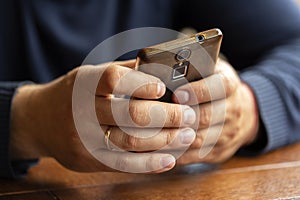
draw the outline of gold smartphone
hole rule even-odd
[[[217,61],[220,49],[222,38],[222,32],[218,29],[213,29],[201,32],[195,34],[152,46],[142,49],[138,52],[137,59],[137,70],[158,77],[166,84],[167,90],[164,96],[158,100],[168,102],[172,102],[172,93],[178,87],[184,84],[204,78],[214,73],[215,65]]]

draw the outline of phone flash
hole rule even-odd
[[[172,78],[174,80],[181,78],[186,76],[188,69],[189,63],[190,62],[186,61],[185,62],[174,65],[173,69]]]

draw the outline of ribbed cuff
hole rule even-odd
[[[249,152],[248,148],[247,150],[242,148],[238,153],[245,154],[257,154],[266,152],[275,149],[284,145],[288,144],[289,137],[287,132],[288,128],[287,114],[282,99],[278,90],[272,82],[261,74],[251,71],[247,71],[240,74],[241,79],[249,85],[252,89],[256,97],[257,102],[262,123],[266,131],[267,138],[267,142],[265,147],[261,149],[256,152]]]
[[[6,83],[8,82],[2,83],[0,81],[0,177],[15,178],[21,177],[21,176],[25,175],[28,169],[32,164],[36,163],[36,160],[12,161],[10,159],[9,145],[10,137],[10,132],[11,106],[13,98],[18,87],[22,85],[29,83],[27,82],[12,82]]]
[[[10,165],[9,152],[9,138],[10,120],[10,116],[11,104],[13,96],[14,96],[15,90],[18,86],[18,84],[16,83],[5,83],[5,85],[4,86],[0,88],[0,176],[3,177],[12,177],[13,173],[12,169]]]

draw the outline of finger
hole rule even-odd
[[[223,98],[227,97],[226,96],[226,94],[224,86],[220,74],[215,74],[213,75],[208,77],[204,79],[187,84],[180,87],[175,90],[173,97],[174,102],[182,104],[193,105],[200,104],[198,103],[203,103]]]
[[[218,124],[207,129],[199,130],[197,133],[196,139],[189,149],[178,161],[179,164],[186,164],[198,162],[216,163],[223,162],[234,154],[240,146],[238,137],[234,137],[237,133],[230,127],[222,124]]]
[[[117,61],[113,62],[113,64],[127,67],[133,69],[135,68],[136,64],[136,59],[130,59],[132,60]]]
[[[120,65],[110,65],[105,68],[100,78],[96,92],[96,95],[107,95],[111,94],[118,95],[125,95],[134,97],[152,99],[156,99],[162,96],[165,92],[165,86],[163,82],[159,79],[155,77],[132,69],[124,67]]]
[[[174,128],[175,127],[185,127],[194,124],[196,119],[196,115],[194,111],[191,107],[184,105],[175,104],[167,103],[156,101],[140,100],[134,99],[128,99],[112,98],[110,99],[102,97],[96,97],[95,107],[98,120],[101,125],[115,125],[123,127],[151,127],[155,128],[168,127]]]
[[[154,151],[164,149],[178,149],[187,148],[194,140],[196,136],[195,132],[192,128],[176,129],[147,129],[127,128],[123,127],[121,128],[115,127],[111,129],[110,140],[113,144],[117,146],[123,150],[130,151],[141,152],[150,151]]]
[[[192,108],[194,109],[197,116],[196,122],[199,122],[195,124],[197,129],[201,129],[206,128],[212,125],[218,124],[224,122],[226,119],[226,115],[228,111],[228,108],[226,99],[221,99],[223,100],[219,100],[194,106]]]
[[[231,95],[236,89],[240,81],[238,77],[235,72],[230,65],[223,61],[219,61],[217,65],[216,73],[208,77],[182,86],[176,89],[173,96],[173,101],[182,104],[193,105],[210,101],[221,99]]]
[[[158,173],[166,171],[172,169],[175,165],[176,160],[173,156],[169,154],[157,153],[137,153],[125,152],[111,151],[100,149],[99,151],[94,153],[94,157],[107,166],[113,169],[124,172],[135,173]]]
[[[239,126],[231,126],[230,124],[224,123],[226,124],[220,124],[213,126],[210,127],[206,129],[199,130],[197,131],[196,138],[190,147],[191,148],[195,148],[199,149],[203,148],[202,155],[204,155],[204,153],[208,153],[208,150],[214,148],[222,148],[224,149],[231,148],[235,146],[241,147],[243,141],[243,136],[240,132],[238,128],[237,127]]]
[[[186,164],[198,162],[217,163],[223,162],[229,158],[240,148],[242,139],[241,141],[239,134],[239,131],[235,128],[231,126],[219,124],[220,125],[213,126],[207,129],[198,131],[197,136],[194,142],[190,147],[190,149],[176,162],[179,164]]]
[[[221,144],[225,144],[231,142],[229,141],[226,135],[229,128],[230,129],[229,127],[223,124],[218,124],[216,125],[208,127],[210,128],[202,129],[198,130],[196,134],[196,138],[193,143],[192,142],[191,148],[198,148],[196,149],[202,148],[206,148],[206,151],[208,148],[212,148],[219,143]],[[230,136],[232,135],[231,133]]]

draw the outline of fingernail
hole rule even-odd
[[[183,117],[183,122],[186,124],[190,125],[194,123],[196,119],[196,115],[193,109],[189,108],[188,108],[184,110]]]
[[[177,90],[179,91],[175,91],[175,95],[179,104],[180,102],[181,104],[185,103],[189,101],[189,93],[187,91],[181,90]]]
[[[157,94],[158,96],[162,96],[164,94],[165,86],[163,83],[157,83]]]
[[[164,168],[173,166],[175,162],[175,158],[172,156],[164,156],[166,157],[162,157],[160,160],[160,164],[162,168],[163,167]]]
[[[186,130],[182,130],[179,135],[181,143],[184,144],[190,144],[194,141],[195,137],[195,132],[191,129],[184,129]]]

